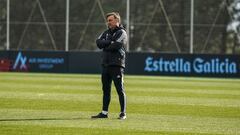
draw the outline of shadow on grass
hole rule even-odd
[[[60,120],[58,121],[69,120],[76,120],[91,119],[89,118],[81,118],[77,117],[79,118],[25,118],[19,119],[21,118],[17,119],[19,118],[10,119],[12,118],[6,119],[0,119],[0,122],[5,122],[10,121],[8,122],[13,121],[56,121]]]

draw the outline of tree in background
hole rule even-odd
[[[130,0],[130,51],[167,52],[178,53],[177,44],[182,53],[189,53],[190,23],[190,0],[135,0]],[[11,0],[10,17],[11,22],[10,29],[10,33],[11,49],[49,50],[64,50],[65,46],[65,30],[66,8],[66,0]],[[95,40],[102,30],[106,28],[104,17],[102,12],[106,13],[113,11],[117,11],[121,13],[123,23],[126,27],[126,0],[70,0],[70,22],[69,49],[78,51],[88,50],[97,51]],[[227,6],[222,4],[225,0],[211,0],[209,1],[195,0],[194,27],[194,53],[237,53],[236,49],[238,48],[236,44],[231,49],[231,35],[227,31],[228,22],[232,19],[228,12]],[[6,39],[6,0],[0,0],[0,49],[5,49]],[[235,14],[235,9],[229,7],[230,12]],[[238,8],[237,4],[232,4],[232,7]],[[230,4],[233,1],[228,0]],[[240,0],[233,0],[236,2]],[[163,5],[160,4],[161,1]]]
[[[236,53],[236,51],[240,51],[239,44],[240,46],[240,0],[234,0],[230,5],[228,8],[229,12],[230,12],[231,20],[228,25],[227,28],[227,30],[229,34],[228,33],[228,38],[227,53]]]
[[[6,23],[3,22],[6,22],[6,5],[5,7],[6,3],[6,0],[0,0],[0,50],[6,49],[5,48],[6,44]]]

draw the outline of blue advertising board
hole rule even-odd
[[[11,71],[16,71],[35,72],[47,72],[64,73],[68,71],[68,54],[64,52],[54,52],[38,51],[9,51],[9,58],[13,63],[11,67]]]
[[[240,78],[240,55],[223,55],[201,54],[175,54],[153,53],[141,53],[131,52],[127,53],[126,62],[126,67],[125,74],[142,75],[155,75],[178,76],[189,76],[212,77],[223,77]],[[90,73],[97,74],[101,73],[101,52],[78,52],[38,51],[0,51],[0,71],[14,71],[37,72],[42,72],[65,73]]]
[[[129,54],[128,67],[128,73],[132,74],[155,75],[172,75],[195,76],[199,76],[220,77],[240,77],[240,56],[238,55],[221,55],[197,54],[193,55],[189,54],[175,54],[145,53],[131,53],[133,54]]]

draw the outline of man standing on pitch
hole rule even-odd
[[[96,41],[98,48],[103,50],[102,57],[102,73],[101,77],[103,94],[103,101],[102,112],[95,116],[92,116],[92,118],[108,118],[108,110],[111,97],[111,85],[112,81],[113,81],[119,97],[119,99],[121,111],[119,115],[119,119],[126,119],[126,96],[124,88],[123,79],[124,70],[125,66],[125,49],[124,47],[127,43],[127,36],[126,32],[121,24],[121,19],[119,13],[115,12],[111,12],[106,15],[107,25],[108,25],[108,29],[102,33]]]

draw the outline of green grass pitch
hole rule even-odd
[[[96,135],[112,135],[133,134],[140,135],[151,134],[155,135],[164,134],[174,135],[211,134],[231,134],[235,135],[240,134],[240,79],[227,79],[205,78],[183,77],[142,76],[135,76],[125,75],[125,86],[127,97],[127,120],[117,120],[120,108],[115,88],[112,86],[112,95],[109,113],[109,119],[99,120],[101,119],[94,120],[90,119],[91,115],[95,115],[101,111],[102,96],[100,75],[72,74],[51,74],[29,73],[2,73],[0,75],[0,134],[3,135]]]

